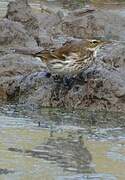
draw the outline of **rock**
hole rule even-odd
[[[7,87],[5,85],[1,84],[0,85],[0,100],[5,101],[7,100],[7,96],[6,91]]]
[[[10,77],[21,75],[25,75],[30,73],[33,72],[42,71],[40,70],[45,69],[45,66],[43,69],[42,63],[41,61],[34,58],[30,56],[23,56],[23,55],[21,56],[17,54],[10,54],[0,57],[0,77],[3,77],[1,76],[12,78]]]
[[[54,37],[56,40],[56,36],[62,33],[60,29],[60,25],[62,18],[62,13],[56,13],[56,12],[53,8],[49,8],[49,6],[44,5],[47,3],[43,2],[41,6],[41,9],[43,6],[44,11],[41,12],[41,14],[36,14],[38,15],[33,14],[31,7],[28,5],[27,1],[21,1],[17,0],[13,2],[10,2],[8,6],[8,10],[6,16],[6,18],[12,21],[18,22],[22,24],[26,34],[32,38],[30,39],[35,39],[36,42],[38,46],[47,47],[49,47],[53,45],[54,44],[53,39]]]
[[[121,15],[112,11],[104,10],[98,10],[86,13],[84,13],[79,16],[78,14],[79,14],[77,9],[77,13],[73,12],[64,18],[62,28],[63,32],[69,36],[72,36],[78,38],[92,38],[103,37],[106,39],[123,40],[121,41],[125,40],[125,36],[124,27],[125,22],[124,17],[120,16]],[[81,12],[81,10],[80,8],[79,12]]]
[[[21,0],[17,0],[12,2],[11,1],[8,5],[8,9],[7,11],[6,18],[8,18],[10,20],[14,21],[19,22],[24,25],[25,28],[29,34],[35,38],[38,38],[39,32],[39,26],[38,21],[34,14],[33,14],[30,6],[29,5],[27,0],[19,1]]]
[[[14,80],[8,84],[6,91],[7,100],[8,102],[12,100],[13,102],[13,100],[17,102],[18,102],[18,101],[20,94],[20,87],[18,83],[16,86],[13,86],[13,85],[15,81]]]
[[[17,76],[12,78],[14,79],[9,80],[4,82],[6,89],[4,88],[5,95],[3,95],[7,98],[3,98],[6,100],[10,102],[14,101],[20,103],[22,103],[27,102],[27,98],[33,94],[37,89],[43,85],[44,85],[48,78],[50,78],[51,74],[44,70],[44,71],[32,73],[29,74],[24,76]],[[0,96],[1,99],[4,96]]]
[[[20,83],[23,77],[27,76],[26,75],[45,70],[45,65],[44,67],[41,61],[30,56],[25,56],[23,55],[21,56],[17,54],[7,54],[5,55],[0,57],[0,99],[1,99],[7,100],[8,95],[10,97],[17,96],[15,95],[20,93],[16,93],[20,90]]]
[[[51,96],[53,87],[51,82],[49,81],[45,82],[47,81],[43,81],[42,85],[40,86],[42,87],[38,87],[38,89],[31,95],[27,98],[27,102],[25,103],[27,107],[30,107],[28,108],[33,110],[35,109],[39,109],[41,107],[53,107],[55,106],[52,106],[51,102],[53,101],[51,100],[52,94]],[[55,105],[56,108],[57,106]]]
[[[118,41],[111,41],[111,43],[110,43],[106,46],[102,47],[101,50],[98,55],[98,59],[100,60],[100,59],[105,63],[109,65],[111,67],[115,67],[113,68],[120,69],[118,68],[122,69],[119,71],[123,71],[125,67],[125,43],[121,41],[122,42]]]
[[[8,47],[21,46],[33,47],[37,46],[37,45],[33,38],[29,36],[24,28],[24,26],[18,22],[16,22],[6,19],[2,19],[0,22],[0,47],[6,47],[4,46]]]
[[[40,30],[39,37],[39,46],[46,47],[51,47],[53,44],[52,39],[49,34],[50,33],[45,32],[47,31],[41,28]]]
[[[0,95],[0,99],[7,101],[15,100],[16,103],[21,103],[33,110],[36,108],[47,107],[83,108],[89,107],[91,109],[124,110],[125,108],[125,43],[124,45],[125,36],[124,27],[125,21],[123,17],[111,11],[99,10],[85,11],[85,9],[78,9],[71,12],[66,16],[58,15],[58,13],[50,12],[43,12],[36,17],[32,13],[31,9],[26,0],[21,1],[17,0],[14,2],[9,3],[7,15],[5,16],[9,19],[4,19],[0,21]],[[82,38],[101,38],[112,41],[108,44],[103,46],[97,54],[97,58],[89,68],[77,75],[77,78],[70,83],[71,87],[67,87],[61,79],[56,80],[45,73],[48,71],[44,64],[38,59],[35,59],[29,55],[37,51],[38,46],[47,47],[59,47],[68,40],[66,39],[79,41]],[[9,49],[11,48],[16,47],[19,54],[15,54]]]
[[[40,30],[39,34],[40,33],[39,35],[41,36],[43,32],[45,34],[46,32],[48,36],[51,37],[52,37],[57,34],[61,33],[60,28],[59,26],[61,22],[59,16],[57,14],[53,13],[52,14],[42,13],[38,18],[39,22]]]

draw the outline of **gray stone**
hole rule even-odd
[[[33,38],[29,36],[24,28],[24,26],[18,22],[16,22],[6,19],[2,19],[0,22],[0,47],[6,47],[4,46],[8,47],[21,46],[33,47],[37,46],[37,45]]]
[[[24,25],[24,26],[28,33],[34,37],[34,38],[38,38],[39,30],[39,25],[37,19],[33,13],[32,14],[32,10],[27,0],[19,1],[21,0],[17,0],[13,2],[11,2],[8,4],[8,8],[7,12],[6,17],[7,18],[10,20],[14,21],[19,22]]]
[[[123,40],[121,41],[125,40],[125,34],[124,27],[125,21],[124,17],[121,16],[117,13],[112,12],[114,11],[102,10],[96,10],[96,11],[85,13],[84,13],[79,16],[74,13],[74,14],[72,13],[67,16],[65,16],[62,27],[63,32],[70,36],[72,36],[78,38],[92,38],[103,37],[108,39]],[[78,14],[78,9],[77,12]],[[79,11],[81,11],[80,9]]]

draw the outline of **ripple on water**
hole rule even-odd
[[[108,174],[102,174],[104,173],[100,174],[96,173],[94,174],[90,174],[92,175],[88,174],[82,175],[84,174],[82,174],[71,176],[58,177],[57,180],[90,180],[88,179],[93,180],[97,180],[101,179],[106,180],[115,180],[118,178],[114,177],[112,176],[114,175]]]
[[[33,127],[33,123],[31,119],[27,118],[24,118],[10,117],[2,115],[0,117],[0,126],[1,130],[3,128],[10,128],[8,127],[13,128],[23,128],[26,127],[24,128],[29,127],[27,128]]]

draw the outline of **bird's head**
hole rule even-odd
[[[86,49],[91,50],[89,51],[94,51],[101,47],[104,43],[105,45],[105,41],[101,40],[91,39],[93,40],[87,40]]]

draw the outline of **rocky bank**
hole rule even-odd
[[[113,10],[100,9],[96,8],[92,11],[88,11],[84,8],[72,10],[65,9],[58,5],[59,10],[54,12],[50,4],[45,3],[43,10],[41,4],[41,12],[34,13],[26,0],[21,1],[17,0],[14,2],[10,2],[8,6],[6,17],[0,20],[0,95],[1,103],[20,103],[32,109],[35,109],[43,107],[49,107],[84,108],[113,110],[117,111],[118,110],[125,111],[125,33],[124,29],[125,23],[125,18],[119,15]],[[10,49],[17,47],[27,48],[31,52],[48,47],[59,47],[68,40],[75,39],[81,39],[83,38],[95,38],[110,39],[111,43],[102,47],[98,53],[95,62],[87,70],[83,71],[77,79],[73,81],[71,88],[67,88],[62,82],[61,80],[55,81],[51,76],[45,76],[47,70],[44,64],[39,60],[30,55],[16,54]]]

